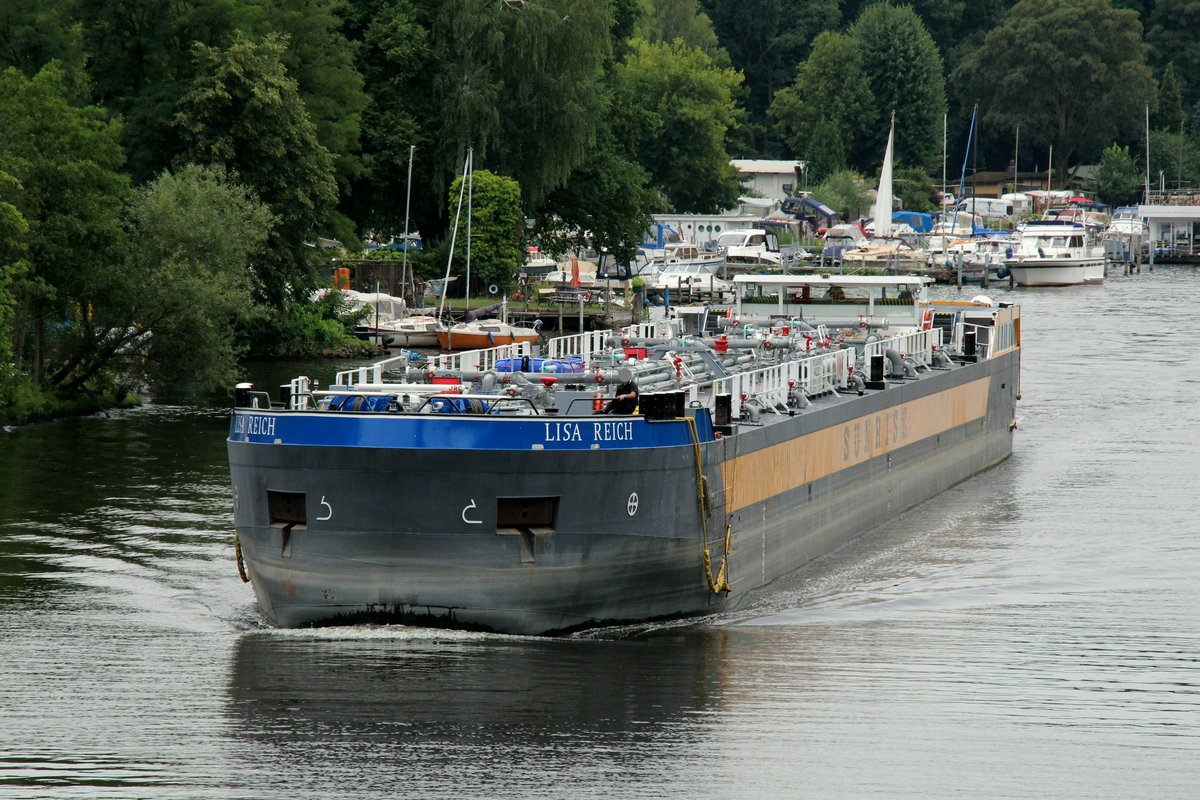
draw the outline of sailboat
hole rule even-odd
[[[896,233],[893,221],[893,173],[894,117],[893,113],[873,211],[873,235],[866,243],[843,253],[842,259],[844,268],[857,264],[863,270],[883,270],[891,272],[906,272],[924,271],[927,265],[927,253],[915,248]]]
[[[507,322],[507,304],[503,300],[499,306],[501,314],[500,319],[471,319],[469,311],[467,320],[448,326],[440,326],[437,331],[438,345],[446,351],[479,349],[522,342],[533,343],[541,340],[537,326],[514,325]],[[471,212],[473,185],[473,149],[468,149],[464,172],[464,184],[460,191],[459,203],[446,271],[447,285],[450,277],[450,265],[454,251],[454,241],[457,235],[459,217],[463,204],[463,188],[465,188],[467,213],[465,298],[469,309],[471,242]],[[443,288],[442,305],[445,301],[445,288]]]

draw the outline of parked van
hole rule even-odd
[[[1012,202],[1001,198],[968,198],[961,201],[958,206],[958,210],[973,213],[985,219],[1011,218],[1013,214],[1013,207]]]

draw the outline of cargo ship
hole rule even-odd
[[[423,358],[410,353],[340,373],[324,388],[303,375],[269,393],[243,383],[237,387],[228,438],[238,564],[268,622],[283,627],[386,621],[549,636],[591,627],[710,614],[734,609],[778,579],[887,520],[1011,456],[1020,378],[1020,308],[979,297],[964,303],[930,302],[924,277],[737,275],[735,297],[727,304],[675,309],[666,322]],[[617,410],[612,397],[636,384],[637,407]]]

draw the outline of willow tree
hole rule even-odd
[[[1009,11],[1002,25],[990,32],[981,47],[961,64],[953,79],[961,97],[978,99],[985,129],[1009,131],[1020,128],[1022,147],[1053,148],[1056,172],[1062,175],[1073,156],[1093,160],[1112,141],[1136,140],[1143,125],[1145,105],[1155,97],[1156,87],[1146,63],[1147,48],[1142,39],[1142,27],[1136,11],[1115,9],[1110,0],[1022,0]]]
[[[600,86],[605,63],[611,52],[612,3],[595,0],[522,0],[504,3],[492,0],[468,0],[445,4],[433,23],[432,40],[438,71],[430,101],[437,110],[441,127],[435,132],[438,162],[444,177],[455,172],[467,147],[474,147],[476,163],[519,181],[524,201],[535,205],[551,190],[563,184],[574,168],[586,159],[594,143],[598,118],[604,108]]]

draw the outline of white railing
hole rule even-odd
[[[608,340],[615,334],[611,331],[586,331],[586,332],[555,337],[548,341],[546,347],[546,358],[559,359],[571,356],[582,356],[588,363],[592,354],[600,352],[606,349]]]
[[[527,342],[517,342],[490,348],[431,356],[428,362],[429,369],[455,371],[485,371],[494,368],[498,361],[534,355],[532,344]]]
[[[843,349],[736,374],[713,381],[714,395],[731,394],[731,414],[734,419],[740,419],[745,402],[754,399],[766,410],[781,413],[786,410],[793,392],[802,391],[809,397],[835,390],[847,384],[850,370],[855,358],[853,349]]]
[[[334,386],[344,386],[349,387],[361,384],[378,384],[383,382],[381,374],[390,367],[401,363],[405,365],[411,363],[407,352],[400,355],[383,360],[370,365],[337,372],[335,376]]]
[[[877,355],[884,356],[887,350],[893,350],[903,358],[911,358],[919,364],[927,366],[931,363],[934,344],[940,344],[941,330],[924,329],[898,335],[887,339],[869,342],[863,348],[864,362],[869,363],[871,357]]]

